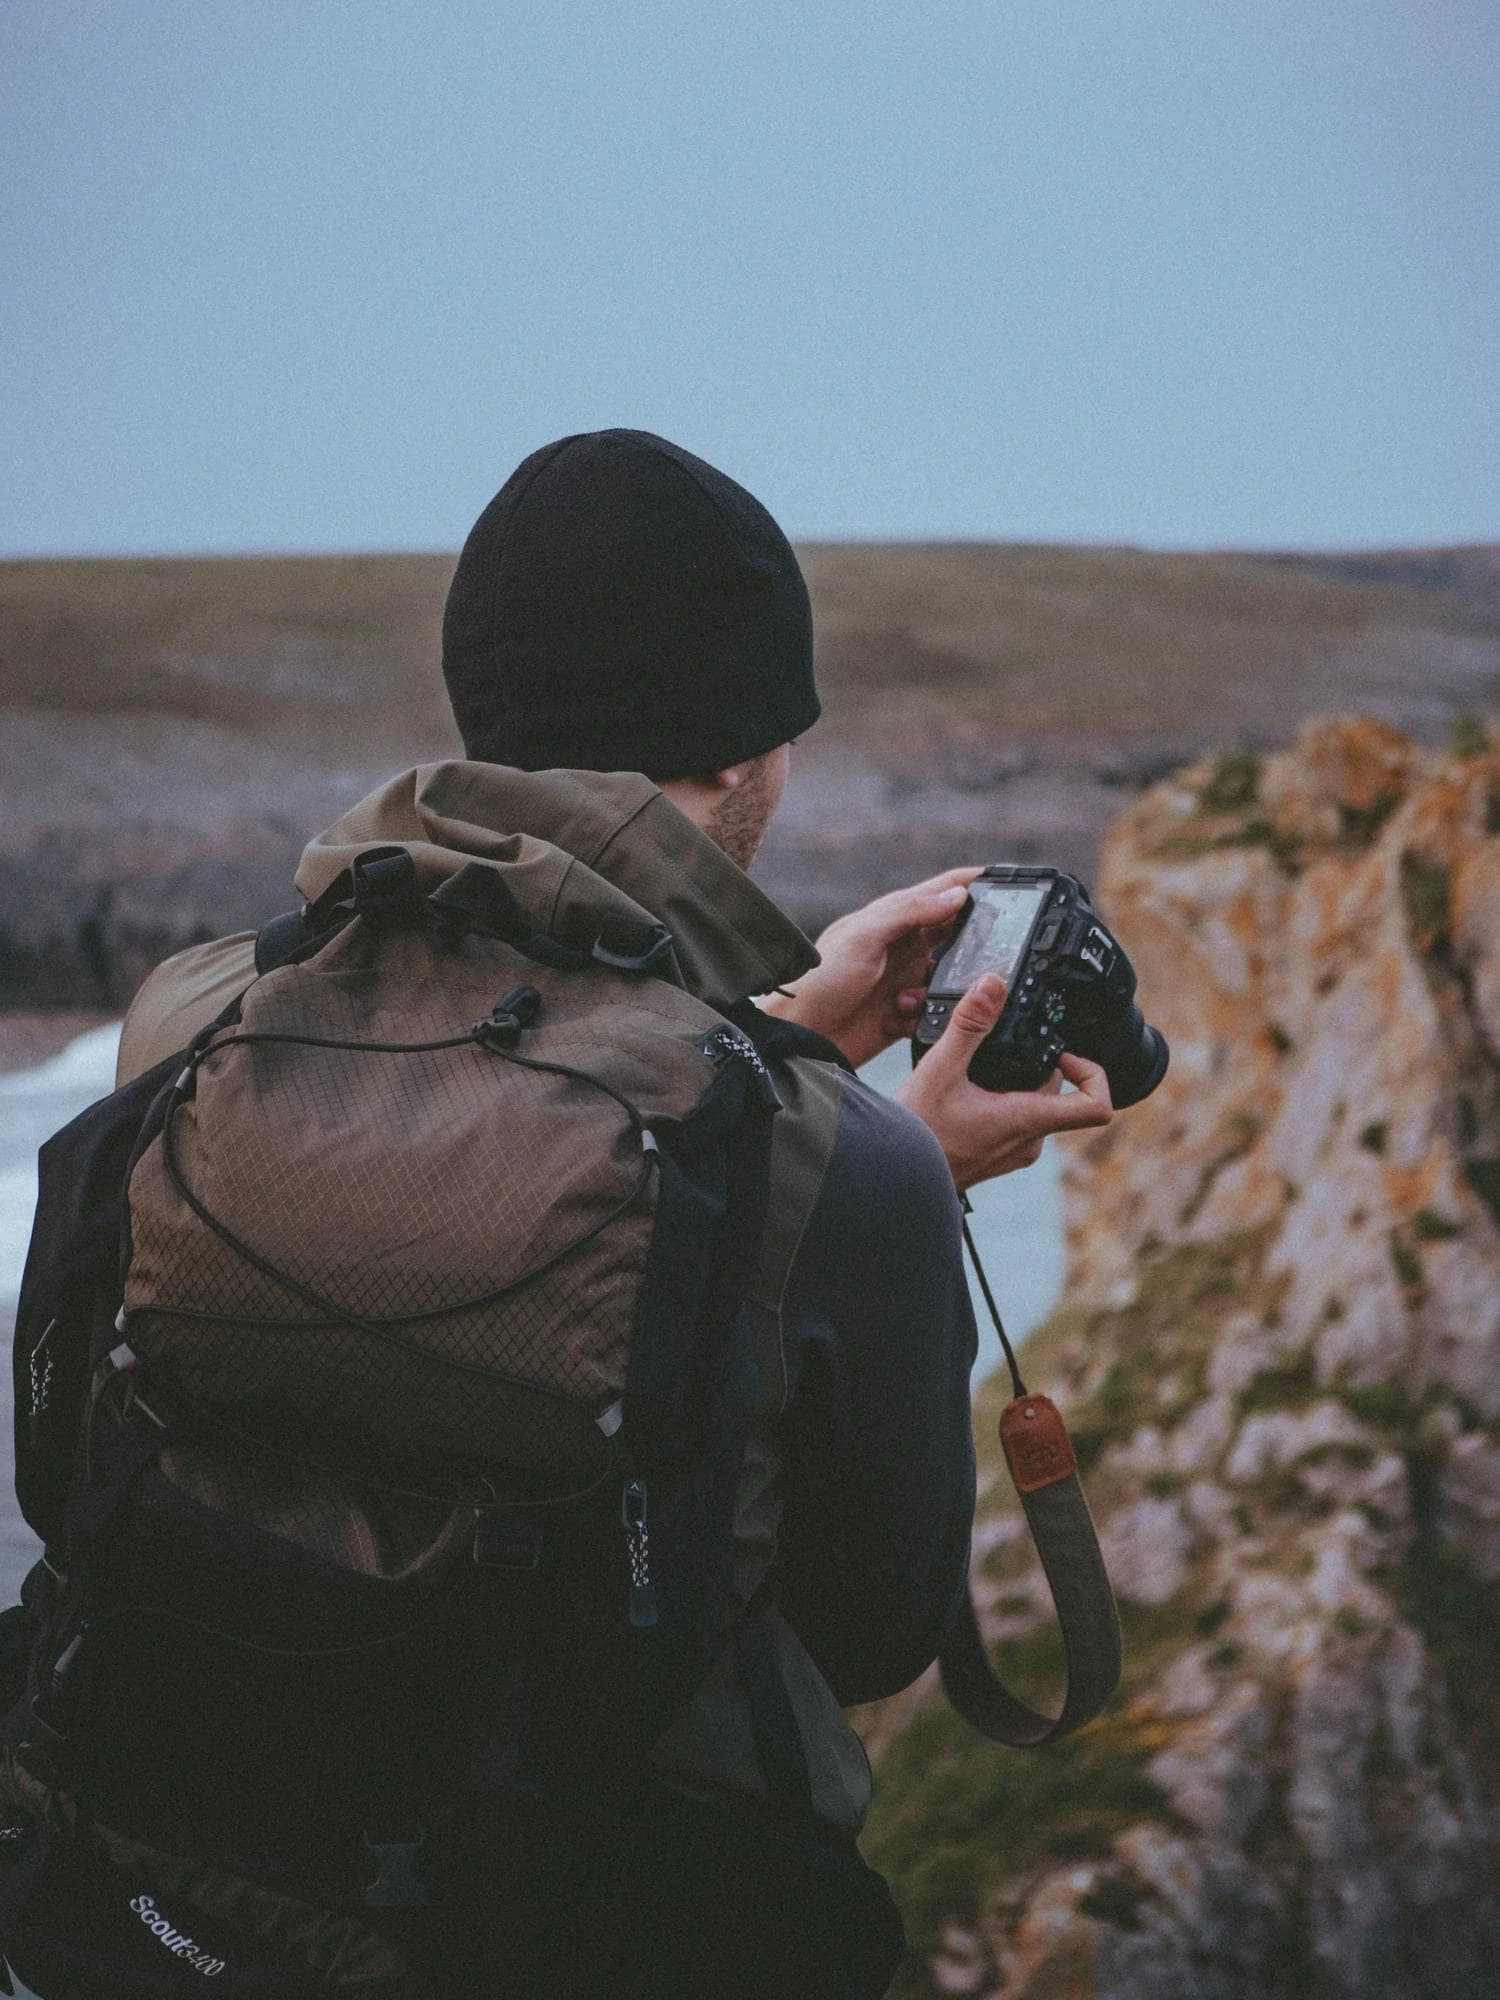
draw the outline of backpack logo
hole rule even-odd
[[[150,1895],[140,1894],[133,1899],[129,1906],[166,1949],[207,1977],[215,1976],[225,1969],[226,1961],[202,1949],[194,1939],[179,1931],[159,1909]]]

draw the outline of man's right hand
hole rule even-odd
[[[896,1098],[927,1123],[941,1144],[960,1193],[979,1182],[1035,1163],[1048,1133],[1102,1126],[1114,1116],[1106,1074],[1098,1064],[1066,1052],[1050,1082],[1037,1091],[991,1092],[972,1083],[966,1072],[980,1044],[998,1020],[1006,1000],[1005,981],[988,974],[975,983],[954,1008],[945,1031],[912,1074],[896,1091]],[[1073,1093],[1060,1094],[1063,1079],[1077,1086]]]

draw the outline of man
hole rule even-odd
[[[784,1108],[775,1121],[770,1208],[748,1304],[759,1380],[759,1417],[739,1482],[736,1581],[743,1631],[654,1750],[649,1789],[625,1817],[563,1819],[560,1889],[541,1915],[497,1924],[495,1990],[585,2000],[737,1995],[857,2000],[884,1991],[900,1948],[890,1902],[853,1847],[869,1802],[868,1766],[839,1709],[902,1689],[932,1661],[965,1576],[974,1497],[968,1387],[976,1340],[961,1265],[957,1189],[1034,1161],[1047,1132],[1102,1123],[1112,1114],[1102,1071],[1065,1056],[1073,1092],[994,1096],[968,1083],[969,1056],[999,1015],[1004,986],[984,979],[955,1010],[947,1033],[890,1104],[848,1071],[912,1031],[931,961],[977,869],[957,869],[840,919],[813,948],[744,875],[783,793],[793,740],[816,721],[810,604],[793,552],[765,509],[729,478],[660,437],[612,430],[560,440],[527,458],[479,519],[462,553],[444,616],[443,668],[468,760],[404,773],[308,845],[296,881],[309,900],[324,894],[364,846],[404,844],[428,887],[476,859],[496,869],[536,925],[625,896],[670,930],[683,984],[722,1013],[742,1013],[750,999],[805,1034],[772,1060]],[[121,1039],[122,1082],[179,1048],[253,978],[253,940],[241,936],[191,950],[156,970],[135,1001]]]

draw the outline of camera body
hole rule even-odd
[[[1146,1024],[1135,1001],[1136,977],[1127,955],[1094,910],[1087,890],[1076,878],[1053,868],[1001,865],[986,869],[970,886],[970,903],[934,970],[913,1039],[914,1062],[939,1038],[956,1003],[980,975],[993,972],[1004,978],[1010,991],[1001,1017],[972,1059],[968,1075],[977,1085],[992,1091],[1033,1090],[1049,1079],[1065,1049],[1100,1063],[1108,1077],[1116,1109],[1138,1102],[1156,1088],[1167,1070],[1168,1047],[1160,1033]]]

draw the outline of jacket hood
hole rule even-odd
[[[476,860],[496,870],[536,927],[570,941],[591,934],[609,914],[656,920],[672,932],[679,983],[719,1010],[795,978],[820,962],[808,938],[650,780],[639,774],[565,770],[527,772],[483,762],[452,761],[415,767],[380,786],[306,846],[294,881],[309,902],[330,888],[360,851],[376,845],[404,845],[429,889]]]

